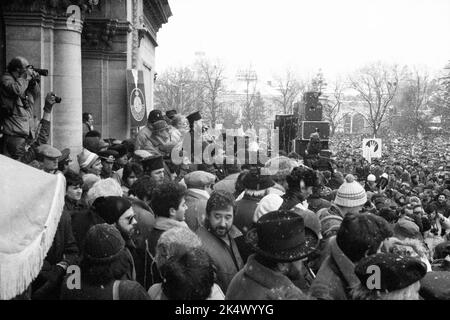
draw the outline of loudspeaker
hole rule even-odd
[[[307,146],[310,140],[296,139],[294,139],[292,145],[293,143],[293,150],[297,153],[301,155],[303,157],[305,156],[307,148]],[[328,150],[329,146],[329,141],[327,140],[323,140],[322,142],[321,140],[322,150]]]
[[[307,92],[304,94],[305,110],[304,108],[305,120],[308,121],[322,121],[323,111],[322,105],[319,101],[319,99],[320,93],[316,92]]]
[[[292,150],[291,147],[291,141],[297,136],[298,128],[298,118],[293,115],[276,115],[274,126],[275,128],[279,127],[279,146],[280,150],[283,150],[288,153]]]
[[[318,132],[321,140],[327,140],[329,139],[330,131],[330,127],[329,122],[325,121],[304,121],[301,123],[301,127],[302,139],[309,140],[312,133]]]

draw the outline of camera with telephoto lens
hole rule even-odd
[[[44,69],[34,68],[33,66],[33,70],[39,74],[41,76],[48,76],[48,69]]]
[[[61,103],[62,99],[62,98],[55,95],[53,95],[55,99],[56,104],[57,103]]]

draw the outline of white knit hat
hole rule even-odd
[[[337,205],[344,207],[355,207],[363,205],[367,202],[367,196],[365,191],[363,187],[356,181],[353,175],[350,174],[345,177],[345,182],[339,187],[334,203]]]
[[[279,209],[283,202],[283,198],[279,195],[273,193],[269,193],[269,194],[263,197],[258,204],[255,210],[255,212],[253,218],[253,222],[257,222],[259,218],[268,213]]]
[[[92,166],[98,158],[99,158],[97,154],[91,152],[87,149],[84,148],[82,152],[79,154],[77,156],[78,161],[80,168],[88,168]]]

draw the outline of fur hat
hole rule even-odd
[[[334,201],[335,204],[344,207],[355,207],[364,205],[367,201],[367,196],[365,190],[355,179],[353,175],[350,174],[345,177],[345,181],[338,189],[336,197]]]
[[[391,253],[378,253],[361,259],[355,267],[355,273],[360,280],[363,286],[367,285],[369,277],[374,273],[370,271],[369,267],[374,266],[378,266],[380,272],[379,274],[381,278],[379,282],[380,287],[375,289],[391,292],[402,289],[407,287],[418,281],[424,277],[427,271],[426,265],[418,259]]]
[[[90,207],[98,197],[116,196],[121,197],[123,196],[123,191],[119,183],[115,179],[111,178],[102,179],[95,183],[90,189],[87,194],[87,202]]]
[[[155,261],[158,267],[162,265],[169,259],[174,256],[181,255],[189,249],[192,248],[198,248],[202,246],[202,243],[199,237],[192,231],[188,228],[182,227],[174,227],[162,233],[158,241],[156,246]]]
[[[162,156],[161,156],[157,155],[159,156],[154,156],[143,159],[141,163],[145,172],[150,172],[156,170],[158,170],[164,168],[164,164]]]
[[[94,184],[100,180],[102,179],[98,176],[93,174],[86,174],[82,176],[83,183],[83,187],[82,185],[83,192],[86,192],[90,190]]]
[[[421,297],[425,300],[450,300],[450,272],[446,271],[433,271],[427,273],[421,281],[421,287],[419,293]]]

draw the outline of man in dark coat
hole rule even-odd
[[[32,299],[50,299],[54,300],[59,298],[59,292],[62,281],[67,269],[71,265],[77,265],[79,261],[79,250],[72,231],[71,216],[71,211],[65,206],[62,213],[52,245],[44,261],[44,264],[38,276],[32,283]],[[81,196],[81,190],[80,185],[82,182],[79,176],[72,172],[67,175],[68,179],[66,187],[66,202],[73,198],[77,192],[72,190],[78,188],[79,199]]]
[[[351,299],[351,289],[359,284],[359,280],[353,271],[356,263],[367,255],[375,254],[383,240],[393,235],[392,228],[387,221],[380,217],[370,214],[348,214],[345,217],[336,236],[331,238],[329,244],[330,250],[330,254],[322,264],[314,280],[310,289],[310,294],[317,299],[330,300],[344,300]]]
[[[305,227],[303,218],[293,212],[278,210],[266,214],[259,219],[255,228],[247,232],[247,239],[256,253],[250,256],[243,269],[234,276],[226,292],[226,300],[257,300],[284,299],[288,297],[301,300],[306,298],[305,294],[291,280],[298,278],[303,268],[303,259],[313,252],[318,243],[318,238]]]
[[[243,234],[233,225],[234,213],[234,199],[232,195],[223,191],[214,191],[211,195],[207,203],[206,209],[205,224],[197,230],[197,234],[203,243],[203,247],[212,259],[214,264],[217,269],[217,283],[221,288],[225,293],[229,284],[234,275],[242,268],[244,264],[235,240]]]
[[[234,218],[234,224],[244,235],[252,226],[254,213],[259,202],[263,197],[269,193],[269,188],[273,187],[275,184],[269,175],[262,175],[259,168],[251,168],[250,172],[244,177],[243,184],[245,188],[245,192],[243,198],[236,203],[236,210]]]

